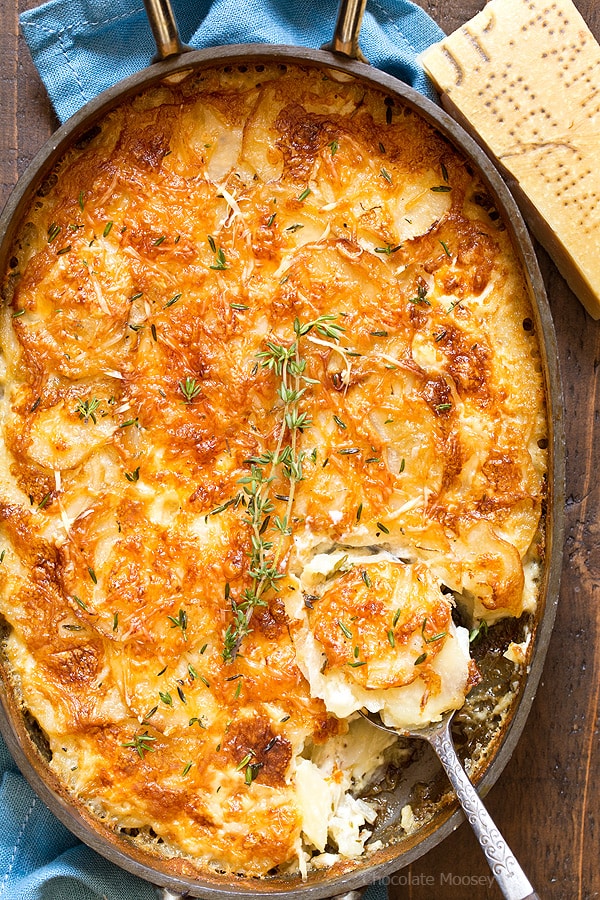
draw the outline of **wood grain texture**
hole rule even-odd
[[[556,326],[565,398],[567,430],[567,521],[563,578],[557,620],[540,687],[523,736],[509,764],[486,798],[487,806],[543,900],[593,900],[600,897],[600,763],[599,744],[600,598],[600,446],[594,442],[600,431],[600,388],[596,371],[600,365],[600,324],[592,321],[569,290],[545,252],[538,247],[538,255]],[[17,177],[58,124],[17,27],[17,13],[36,4],[36,0],[1,0],[0,17],[0,203],[4,202]],[[464,824],[439,847],[392,878],[390,900],[497,900],[501,895],[495,885],[488,886],[489,869],[469,828]],[[484,0],[417,0],[448,33],[484,7]],[[600,5],[597,0],[574,0],[596,37],[600,41]]]
[[[0,9],[0,29],[3,65],[0,70],[0,158],[2,162],[0,169],[0,190],[4,196],[11,190],[17,176],[17,129],[16,125],[17,81],[17,43],[16,39],[17,19],[17,10],[10,4],[1,4]]]

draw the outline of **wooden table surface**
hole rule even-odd
[[[600,595],[600,476],[600,408],[596,370],[600,362],[600,324],[591,320],[567,287],[546,253],[538,247],[538,255],[556,327],[566,406],[567,440],[566,541],[560,605],[542,680],[524,732],[515,753],[485,803],[542,898],[557,900],[589,900],[600,897],[600,778],[599,731]],[[5,199],[32,157],[58,124],[18,29],[18,13],[37,4],[35,0],[0,0],[0,205]],[[466,823],[440,846],[392,879],[391,900],[486,900],[502,896],[496,886],[486,886],[489,869]],[[485,5],[484,0],[417,0],[448,33],[466,21]],[[600,41],[600,3],[596,0],[574,0],[596,37]]]

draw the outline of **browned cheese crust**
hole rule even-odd
[[[418,116],[383,94],[330,71],[262,66],[244,72],[212,70],[149,90],[118,108],[58,165],[31,204],[4,280],[1,535],[1,611],[12,629],[5,648],[16,691],[48,737],[53,768],[72,794],[116,827],[152,829],[162,843],[155,852],[188,856],[198,864],[260,876],[295,859],[300,841],[301,813],[294,785],[294,760],[305,744],[320,743],[347,728],[312,697],[296,660],[284,603],[313,548],[339,544],[400,546],[490,620],[534,608],[538,540],[544,488],[546,426],[542,383],[525,282],[490,197],[459,153]],[[284,407],[281,373],[261,353],[296,342],[305,369],[304,394]],[[263,591],[244,635],[234,629],[247,592],[256,589],[253,537],[283,577]],[[363,634],[367,659],[391,652],[390,627],[375,614]],[[297,476],[260,458],[293,435]],[[252,518],[249,497],[253,467],[262,474],[272,509]],[[328,627],[324,605],[320,624],[335,665],[343,667],[351,652]],[[450,607],[429,609],[426,635],[446,629]],[[398,645],[407,629],[422,633],[423,614],[396,622]],[[328,603],[337,622],[344,585]],[[285,414],[306,414],[304,423],[285,426]],[[355,675],[368,684],[368,666]]]

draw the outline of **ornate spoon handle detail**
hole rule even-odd
[[[507,900],[540,900],[471,783],[458,758],[450,734],[450,718],[441,721],[440,725],[414,734],[427,740],[436,752],[454,789],[465,814],[485,854],[486,858],[499,886]]]

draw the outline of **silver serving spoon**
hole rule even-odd
[[[539,900],[539,896],[534,890],[491,817],[469,779],[458,758],[452,741],[450,728],[453,711],[444,714],[441,721],[418,728],[410,729],[397,729],[384,725],[379,714],[359,710],[360,714],[375,726],[385,731],[427,741],[436,753],[450,781],[465,814],[485,854],[487,861],[506,900]]]

